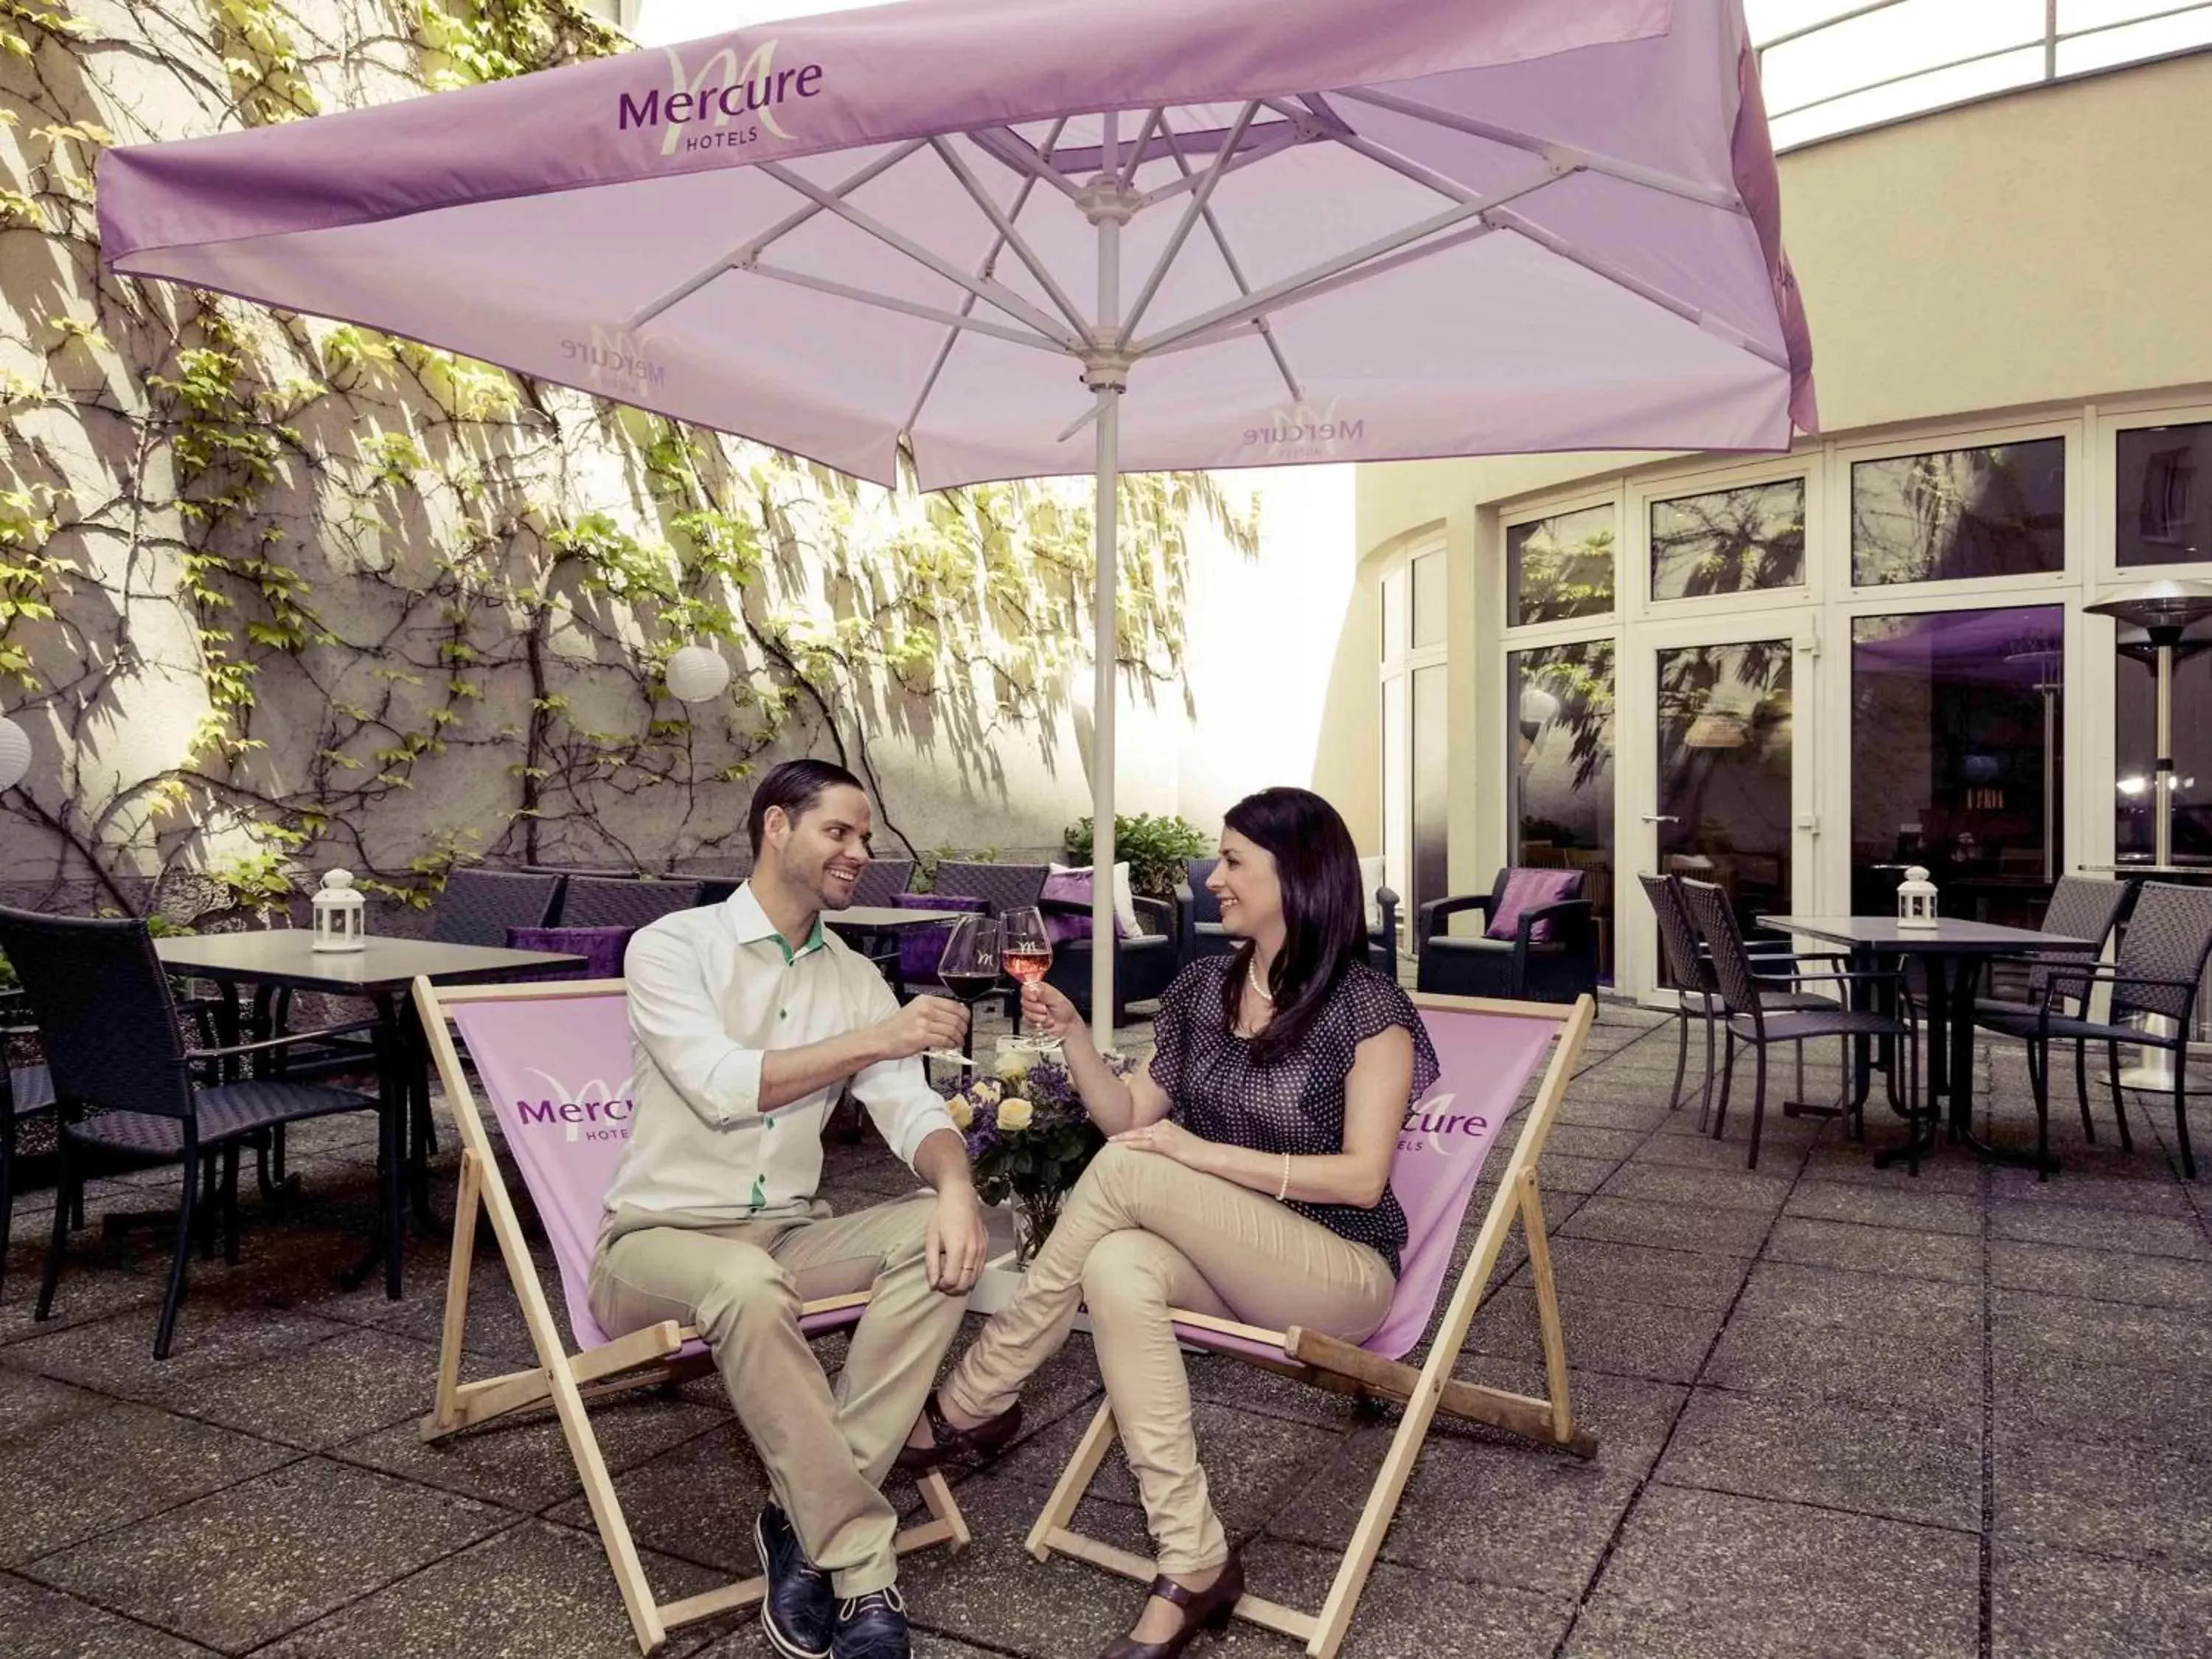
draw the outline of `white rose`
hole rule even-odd
[[[969,1098],[976,1107],[994,1107],[999,1104],[1004,1097],[1005,1091],[1000,1084],[986,1079],[973,1084],[967,1092]]]
[[[1033,1116],[1032,1103],[1018,1097],[1006,1100],[999,1108],[997,1116],[998,1127],[1003,1131],[1018,1132],[1030,1127]]]
[[[996,1073],[1000,1079],[1009,1085],[1017,1084],[1025,1079],[1033,1063],[1034,1055],[1019,1050],[1000,1054],[997,1062]]]
[[[956,1095],[946,1101],[946,1109],[956,1127],[964,1132],[972,1125],[975,1115],[972,1104],[965,1095]]]

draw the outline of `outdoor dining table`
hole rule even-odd
[[[1762,915],[1756,919],[1762,927],[1841,945],[1849,950],[1854,972],[1891,967],[1906,957],[1917,958],[1923,968],[1928,1011],[1921,1046],[1926,1056],[1923,1116],[1912,1127],[1913,1141],[1875,1153],[1879,1165],[1933,1149],[1939,1100],[1947,1107],[1949,1138],[1995,1161],[2033,1164],[2034,1153],[1994,1147],[1972,1133],[1972,1047],[1978,982],[1984,967],[1992,958],[2040,954],[2094,956],[2100,948],[2100,941],[1958,919],[1939,918],[1931,924],[1905,925],[1894,917]],[[1858,1097],[1863,1104],[1867,1068],[1865,1039],[1859,1039]]]
[[[884,932],[957,921],[971,913],[961,910],[865,906],[852,906],[842,910],[822,912],[821,920],[825,926],[840,931],[863,933]]]
[[[254,1026],[264,1036],[274,993],[285,989],[362,998],[375,1009],[380,1096],[388,1109],[406,1109],[412,1131],[407,1156],[408,1183],[418,1223],[432,1224],[426,1159],[434,1142],[428,1105],[428,1053],[415,1015],[410,988],[417,976],[444,985],[483,982],[529,971],[576,967],[586,959],[572,954],[370,936],[360,950],[316,951],[312,929],[270,929],[216,934],[161,937],[153,942],[165,968],[215,983],[222,994],[216,1018],[226,1046],[241,1041],[240,986],[255,987]],[[381,1252],[381,1233],[368,1258],[345,1276],[349,1289],[365,1279]],[[401,1266],[396,1257],[385,1261],[387,1295],[398,1298]]]

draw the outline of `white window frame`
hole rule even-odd
[[[1381,825],[1385,884],[1400,895],[1399,945],[1401,955],[1411,951],[1413,921],[1412,882],[1417,791],[1414,768],[1413,674],[1429,667],[1449,670],[1450,635],[1450,577],[1446,525],[1438,521],[1408,532],[1373,560],[1382,635],[1378,668],[1378,780],[1382,799]],[[1427,556],[1443,559],[1447,617],[1443,637],[1437,644],[1413,647],[1414,562]],[[1404,704],[1402,747],[1395,754],[1388,708],[1395,681]],[[1387,585],[1393,578],[1402,581],[1405,601],[1401,626],[1393,638]],[[1447,749],[1450,727],[1450,699],[1446,696]]]
[[[1829,583],[1814,552],[1822,527],[1827,475],[1821,447],[1809,446],[1788,454],[1741,464],[1656,474],[1632,481],[1626,492],[1627,529],[1625,539],[1634,564],[1626,619],[1638,623],[1668,623],[1681,617],[1758,609],[1793,610],[1823,603]],[[1791,480],[1804,481],[1806,554],[1803,581],[1796,586],[1709,596],[1662,599],[1653,597],[1650,539],[1651,507],[1658,502]]]

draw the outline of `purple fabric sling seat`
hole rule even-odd
[[[1408,1110],[1393,1161],[1390,1182],[1407,1215],[1409,1231],[1394,1304],[1380,1327],[1359,1345],[1293,1327],[1279,1332],[1178,1310],[1176,1335],[1188,1346],[1312,1382],[1332,1391],[1396,1401],[1407,1407],[1324,1607],[1315,1613],[1247,1595],[1237,1614],[1305,1640],[1310,1656],[1336,1651],[1435,1413],[1487,1424],[1586,1458],[1595,1455],[1595,1439],[1575,1425],[1568,1400],[1565,1356],[1535,1168],[1595,1009],[1587,996],[1570,1006],[1416,997],[1442,1067],[1437,1084]],[[1516,1214],[1527,1237],[1548,1383],[1548,1398],[1533,1399],[1456,1380],[1451,1373],[1480,1298]],[[1074,1516],[1117,1431],[1110,1404],[1097,1413],[1030,1532],[1027,1547],[1041,1559],[1056,1549],[1141,1580],[1152,1577],[1152,1561],[1073,1530]],[[1472,1195],[1497,1137],[1540,1069],[1543,1076],[1465,1267],[1453,1282],[1450,1271]],[[1425,1359],[1419,1368],[1401,1363],[1429,1332],[1449,1283],[1451,1291]]]
[[[623,981],[605,978],[441,990],[417,980],[416,1002],[462,1138],[463,1163],[435,1402],[420,1430],[431,1441],[525,1407],[553,1405],[641,1651],[652,1654],[672,1630],[757,1602],[766,1584],[755,1577],[665,1603],[653,1596],[585,1409],[585,1397],[700,1375],[712,1361],[696,1332],[670,1321],[611,1339],[592,1316],[587,1287],[607,1191],[631,1129],[633,1050]],[[478,1206],[486,1209],[539,1358],[538,1368],[475,1382],[460,1381]],[[467,1049],[508,1153],[531,1196],[553,1254],[573,1342],[562,1340],[519,1222],[455,1036]],[[940,1543],[964,1548],[969,1530],[939,1474],[918,1481],[928,1515],[898,1535],[901,1552]],[[858,1323],[870,1297],[866,1292],[805,1304],[799,1326],[811,1337]]]

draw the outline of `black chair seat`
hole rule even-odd
[[[2052,1012],[2047,1029],[2051,1036],[2068,1040],[2081,1039],[2095,1042],[2116,1041],[2131,1043],[2171,1046],[2172,1041],[2135,1026],[2092,1021]],[[2043,1029],[2041,1010],[2033,1005],[1978,1003],[1975,1023],[1990,1030],[2014,1036],[2033,1039]]]
[[[1486,936],[1461,937],[1438,934],[1425,941],[1423,949],[1436,951],[1444,956],[1489,957],[1493,956],[1510,957],[1516,949],[1516,940],[1498,939]],[[1532,941],[1527,949],[1531,957],[1559,957],[1565,954],[1565,947],[1558,943]]]
[[[19,1117],[50,1109],[56,1103],[50,1068],[41,1063],[9,1069],[8,1078],[14,1113]]]
[[[377,1102],[367,1095],[325,1085],[278,1079],[254,1079],[201,1090],[198,1094],[202,1148],[214,1146],[276,1124],[349,1111],[376,1109]],[[66,1131],[71,1140],[138,1157],[177,1159],[183,1152],[182,1120],[155,1114],[117,1109],[70,1125]]]
[[[1844,1036],[1911,1036],[1911,1028],[1899,1018],[1871,1012],[1843,1008],[1829,1002],[1820,1010],[1765,1013],[1763,1024],[1765,1042],[1795,1042]],[[1751,1015],[1733,1015],[1728,1022],[1730,1032],[1742,1041],[1756,1042],[1759,1031]],[[1763,994],[1762,1011],[1774,1005]]]

